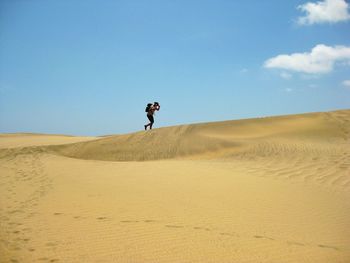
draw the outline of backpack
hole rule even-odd
[[[145,109],[145,112],[149,112],[149,110],[152,105],[152,103],[148,103]]]

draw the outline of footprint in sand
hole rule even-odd
[[[235,233],[233,233],[221,232],[220,235],[229,236],[234,236],[238,237],[239,235]]]
[[[193,227],[193,229],[200,230],[212,231],[211,230],[210,228],[200,227]]]
[[[22,210],[11,210],[13,211],[9,211],[9,214],[21,213],[25,212]]]
[[[318,247],[330,249],[333,249],[339,251],[339,248],[335,247],[336,246],[331,246],[319,244]]]
[[[303,243],[292,241],[287,241],[287,244],[292,245],[305,246],[305,244]]]
[[[165,225],[165,227],[172,228],[184,228],[184,226],[176,225]]]
[[[57,243],[55,242],[49,242],[45,244],[47,245],[45,246],[52,247],[57,246]]]
[[[265,239],[274,240],[274,239],[269,237],[257,235],[255,235],[254,238],[261,239]]]
[[[52,214],[55,215],[62,215],[64,213],[55,212],[57,213]]]

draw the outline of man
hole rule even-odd
[[[153,116],[155,112],[155,111],[159,111],[160,110],[160,106],[158,102],[154,102],[154,104],[148,104],[146,109],[147,115],[147,117],[149,120],[151,122],[146,125],[144,125],[145,130],[147,130],[148,125],[149,126],[151,130],[154,122],[154,118]]]

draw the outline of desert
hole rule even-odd
[[[127,134],[102,137],[81,137],[39,134],[0,134],[0,262],[264,262],[268,263],[281,262],[350,262],[350,110],[333,111],[174,126]]]

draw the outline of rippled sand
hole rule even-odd
[[[264,262],[268,263],[295,262],[350,262],[350,110],[189,125],[162,128],[130,134],[102,138],[22,134],[0,134],[0,262]]]

